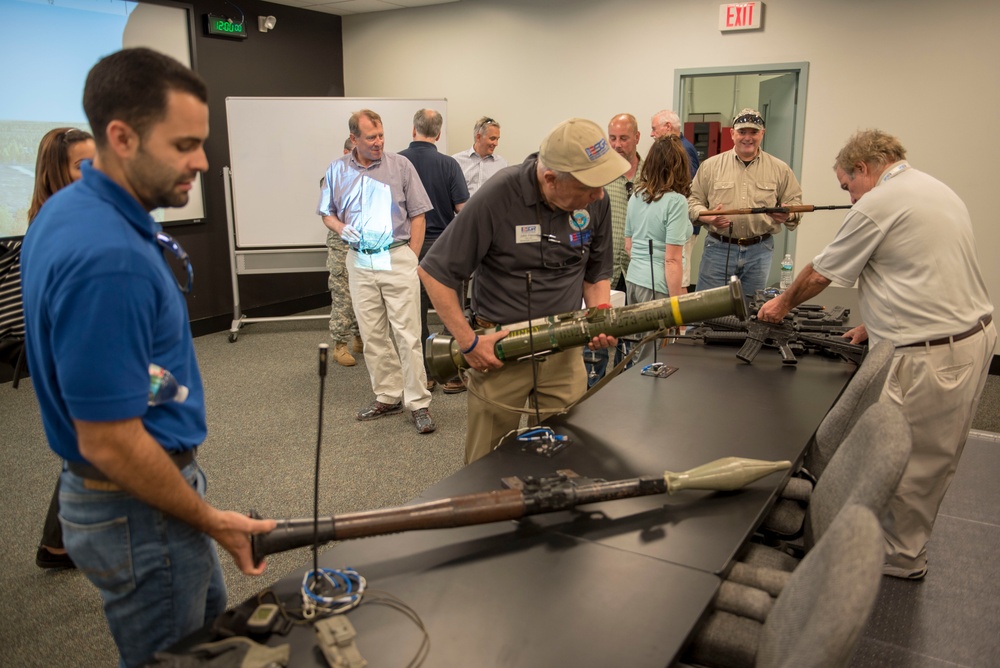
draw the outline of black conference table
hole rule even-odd
[[[688,491],[595,504],[569,511],[473,527],[405,533],[344,542],[320,556],[321,568],[354,567],[366,577],[370,588],[391,593],[416,611],[429,631],[432,646],[424,666],[599,666],[662,667],[673,663],[708,609],[723,573],[766,513],[788,474],[782,471],[732,493]],[[571,436],[571,445],[550,458],[527,452],[511,441],[423,492],[413,503],[500,488],[500,479],[507,476],[543,476],[565,468],[589,478],[617,479],[685,470],[724,456],[799,460],[816,428],[854,373],[853,364],[810,354],[793,366],[782,365],[777,350],[764,348],[751,366],[737,360],[734,347],[679,341],[658,352],[659,360],[679,369],[665,380],[642,376],[637,364],[567,414],[547,421],[559,433]],[[406,666],[422,638],[414,623],[386,606],[364,604],[347,614],[358,633],[357,646],[371,666]],[[295,628],[287,637],[273,635],[266,644],[291,643],[292,666],[325,666],[310,628]],[[298,589],[305,569],[278,582],[273,589],[285,600]]]

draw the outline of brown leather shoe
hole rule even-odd
[[[353,352],[361,355],[364,351],[364,347],[363,342],[360,336],[355,336],[353,343]]]
[[[402,402],[398,402],[394,404],[388,404],[375,400],[367,407],[360,410],[356,415],[356,419],[360,421],[367,421],[377,419],[382,417],[399,413],[402,411]]]
[[[426,383],[426,387],[428,391],[433,391],[435,388],[437,384],[435,380],[431,379],[427,379]]]
[[[466,387],[461,377],[455,378],[442,385],[442,391],[446,394],[457,394],[466,391]]]
[[[349,351],[347,345],[342,343],[336,343],[333,353],[333,358],[339,365],[347,367],[356,366],[356,360]]]
[[[423,434],[432,433],[436,428],[427,408],[422,408],[410,412],[418,433]]]

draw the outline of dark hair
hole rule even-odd
[[[84,89],[83,106],[98,146],[103,146],[107,143],[106,128],[112,120],[122,120],[142,137],[150,127],[166,116],[168,93],[172,91],[189,93],[207,105],[207,87],[199,76],[173,58],[147,48],[132,48],[119,51],[103,58],[89,71]]]
[[[440,135],[443,124],[443,119],[440,113],[432,109],[420,109],[415,114],[413,120],[413,125],[416,132],[422,136],[434,138]]]
[[[29,224],[35,217],[42,206],[54,193],[72,183],[69,166],[69,149],[72,144],[95,139],[90,133],[74,128],[62,127],[51,130],[45,134],[40,142],[36,159],[34,191],[28,213]]]
[[[680,138],[674,135],[659,136],[654,142],[644,162],[642,172],[642,182],[639,187],[644,201],[648,203],[658,201],[666,192],[676,192],[686,197],[690,195],[690,186],[691,182],[689,160]]]

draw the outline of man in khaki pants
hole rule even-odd
[[[854,205],[833,241],[804,269],[789,289],[763,306],[757,316],[763,321],[780,322],[789,309],[815,296],[833,281],[847,286],[857,281],[863,325],[845,334],[853,342],[891,340],[897,348],[880,400],[898,405],[911,425],[913,453],[883,521],[886,555],[884,575],[920,580],[927,572],[927,545],[940,505],[953,477],[983,390],[998,335],[992,321],[993,309],[977,261],[971,220],[966,206],[947,185],[911,167],[899,139],[875,129],[856,133],[838,155],[834,168],[842,189],[849,192]]]
[[[625,173],[631,165],[611,148],[602,128],[588,120],[570,119],[560,124],[543,141],[539,152],[528,156],[521,165],[509,167],[496,174],[466,204],[459,219],[447,228],[422,261],[418,272],[440,318],[454,337],[471,368],[468,376],[469,398],[466,464],[489,454],[507,432],[518,427],[521,414],[498,407],[491,402],[522,408],[530,399],[542,408],[560,407],[580,397],[588,387],[582,355],[574,349],[550,355],[537,365],[537,384],[533,383],[531,363],[502,364],[494,355],[493,346],[507,331],[478,335],[465,319],[456,291],[464,278],[476,272],[472,298],[477,328],[527,321],[529,292],[532,318],[578,310],[582,299],[589,307],[610,303],[610,277],[613,259],[611,217],[603,186]],[[596,349],[616,345],[615,339],[602,334],[589,344]]]

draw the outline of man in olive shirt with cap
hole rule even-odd
[[[801,204],[802,190],[793,172],[786,163],[760,149],[765,133],[763,117],[754,109],[743,109],[734,120],[731,133],[735,148],[709,158],[701,164],[693,180],[689,200],[689,215],[692,222],[706,225],[709,231],[704,247],[696,285],[699,291],[725,286],[731,274],[739,277],[747,295],[766,287],[774,245],[773,235],[780,233],[782,225],[793,231],[799,223],[799,214],[778,213],[733,216],[732,220],[725,216],[701,216],[710,210],[721,210]]]
[[[581,299],[590,307],[610,302],[610,278],[613,260],[611,220],[603,186],[625,173],[631,165],[611,148],[601,128],[593,122],[574,118],[559,124],[521,165],[505,168],[487,182],[436,242],[419,266],[419,274],[439,316],[455,338],[468,363],[469,401],[466,464],[487,455],[510,430],[517,429],[521,415],[482,400],[522,408],[533,395],[541,408],[562,407],[579,398],[587,389],[586,373],[580,352],[572,349],[545,357],[537,366],[537,390],[533,390],[532,364],[503,363],[494,356],[494,344],[508,333],[503,331],[477,335],[465,318],[455,290],[475,270],[472,299],[477,329],[529,320],[529,298],[532,319],[580,309]],[[589,344],[593,349],[616,345],[615,339],[602,334]]]

